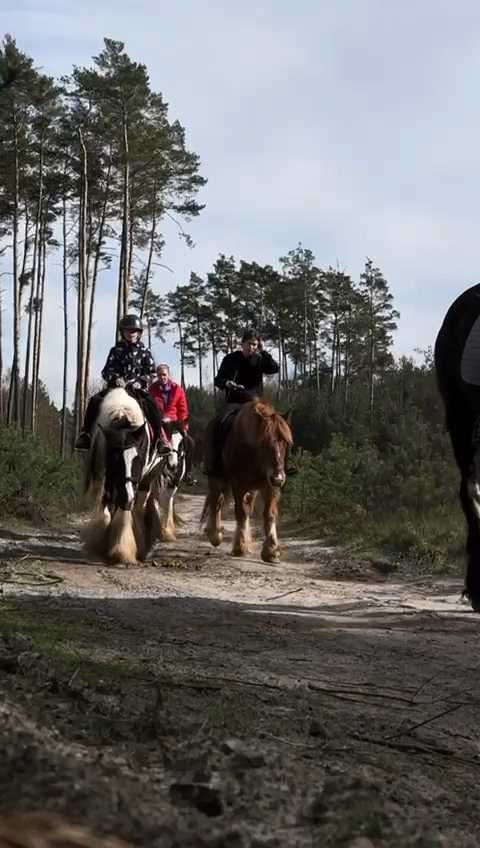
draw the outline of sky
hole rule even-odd
[[[68,74],[74,65],[89,65],[102,48],[104,36],[123,41],[131,58],[147,65],[153,90],[161,91],[169,105],[169,116],[185,125],[188,148],[200,154],[202,175],[209,180],[197,199],[206,205],[200,216],[187,227],[196,245],[190,250],[171,223],[165,223],[166,247],[161,261],[168,267],[156,269],[155,288],[162,293],[188,281],[191,270],[201,275],[208,273],[220,252],[247,260],[273,264],[300,242],[314,252],[318,266],[338,265],[357,281],[368,256],[383,270],[400,314],[393,352],[408,355],[432,345],[448,305],[467,287],[480,280],[479,188],[480,184],[480,4],[474,0],[402,0],[296,0],[222,0],[167,2],[163,0],[82,0],[1,0],[0,35],[8,32],[44,72],[56,76]],[[46,340],[40,375],[57,401],[61,391],[61,351],[60,268],[50,267],[46,305]],[[96,314],[93,368],[99,374],[112,341],[115,305],[112,286],[103,285]],[[168,344],[154,343],[156,360],[179,363],[171,339]],[[11,323],[9,277],[3,276],[4,322]],[[9,360],[11,343],[7,335],[5,355]]]

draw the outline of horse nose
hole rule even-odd
[[[281,472],[277,472],[271,476],[271,484],[276,487],[281,487],[285,484],[286,476],[285,474],[282,470]]]

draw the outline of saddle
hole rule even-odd
[[[219,426],[218,428],[222,448],[227,438],[233,427],[234,422],[237,415],[242,406],[241,402],[234,404],[229,404],[219,418]]]

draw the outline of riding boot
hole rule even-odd
[[[84,418],[82,429],[77,438],[74,449],[78,451],[86,451],[90,450],[91,444],[91,438],[92,432],[99,410],[102,401],[106,393],[106,390],[102,390],[91,397],[88,402]]]

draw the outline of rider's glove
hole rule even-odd
[[[162,419],[162,423],[169,423],[171,420],[171,418],[169,417],[163,417]]]
[[[228,389],[232,389],[237,388],[237,384],[233,381],[231,380],[227,380],[225,383],[225,388]]]

